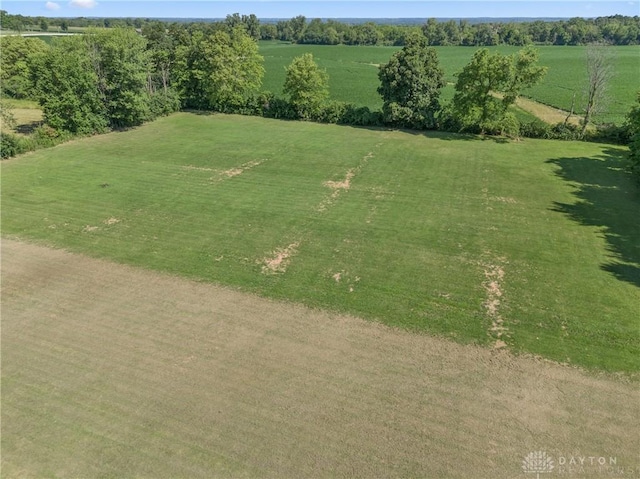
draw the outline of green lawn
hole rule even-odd
[[[266,72],[263,88],[281,95],[286,68],[293,58],[310,51],[320,66],[326,69],[330,77],[330,92],[333,99],[348,101],[375,109],[381,109],[382,102],[376,90],[379,85],[377,65],[387,62],[398,47],[368,47],[296,45],[279,42],[260,42],[260,53],[264,56]],[[541,84],[527,91],[526,95],[539,102],[566,110],[570,109],[573,96],[576,92],[576,113],[580,112],[586,78],[585,47],[551,46],[537,47],[540,54],[540,63],[549,67],[548,74]],[[638,79],[640,51],[639,46],[609,47],[614,67],[614,73],[608,92],[608,110],[595,119],[600,122],[622,123],[626,114],[634,103],[640,87]],[[449,86],[443,90],[442,100],[450,100],[454,92],[455,75],[468,63],[476,49],[475,47],[436,47]],[[500,46],[490,48],[506,55],[519,51],[519,47]]]
[[[2,233],[121,262],[227,285],[320,308],[349,312],[395,326],[492,346],[498,337],[492,327],[499,323],[505,328],[502,338],[510,349],[608,371],[637,371],[639,364],[638,306],[640,299],[639,191],[623,169],[625,149],[589,143],[531,140],[507,142],[450,134],[397,132],[233,116],[179,113],[132,130],[72,142],[2,162]],[[264,274],[266,261],[289,253],[287,272]],[[326,181],[349,183],[350,189],[327,186]],[[498,300],[493,312],[487,303]]]

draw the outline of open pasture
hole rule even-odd
[[[554,360],[608,371],[637,372],[639,359],[637,309],[640,298],[640,226],[637,221],[638,189],[623,169],[625,149],[595,144],[530,140],[506,143],[470,136],[374,130],[234,116],[180,113],[129,131],[80,140],[3,162],[2,217],[3,233],[94,256],[205,281],[328,310],[346,312],[398,327],[494,348],[541,355]]]
[[[281,93],[285,75],[284,69],[294,57],[310,51],[320,66],[326,69],[330,77],[330,96],[337,100],[348,101],[374,109],[381,109],[382,102],[376,90],[379,85],[377,66],[388,61],[391,56],[400,47],[368,47],[295,45],[278,42],[260,42],[260,52],[264,56],[266,69],[264,88],[277,94]],[[574,91],[576,95],[576,114],[581,112],[581,102],[586,84],[586,47],[550,46],[539,46],[540,64],[550,67],[546,78],[537,86],[524,94],[541,103],[565,110],[570,110]],[[640,87],[638,75],[640,47],[636,46],[609,47],[614,67],[614,73],[608,93],[609,101],[607,112],[597,117],[596,121],[621,123],[636,99],[636,94]],[[468,63],[477,47],[435,47],[449,84],[443,91],[442,100],[450,100],[454,92],[455,75]],[[501,46],[490,48],[506,55],[519,51],[519,47]]]

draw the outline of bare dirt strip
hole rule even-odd
[[[564,122],[569,114],[569,112],[543,104],[529,98],[519,97],[516,101],[517,106],[530,113],[549,124],[554,124]],[[568,122],[575,125],[580,125],[581,117],[574,114],[569,117]]]
[[[2,240],[2,477],[151,477],[155,478],[238,477],[374,477],[493,478],[560,477],[636,477],[640,472],[640,404],[637,383],[603,375],[599,376],[530,357],[515,357],[504,349],[490,350],[396,330],[359,319],[268,300],[218,287],[11,240]],[[545,457],[547,471],[535,471],[531,457]]]

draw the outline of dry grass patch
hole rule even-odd
[[[284,248],[280,248],[274,251],[272,255],[261,260],[262,265],[262,274],[270,274],[285,273],[288,266],[291,260],[291,257],[295,255],[300,245],[300,242],[294,242]]]

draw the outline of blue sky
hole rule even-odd
[[[1,3],[1,8],[13,14],[54,17],[104,17],[219,18],[237,12],[241,14],[253,13],[262,18],[290,18],[300,14],[310,18],[390,18],[529,17],[593,17],[619,14],[631,16],[640,15],[640,1],[593,0],[589,1],[575,0],[564,1],[546,0],[501,0],[495,1],[473,0],[408,0],[400,1],[378,0],[282,0],[278,1],[264,0],[245,1],[201,0],[180,1],[172,0],[56,0],[42,1],[26,0],[14,1],[8,0]]]

